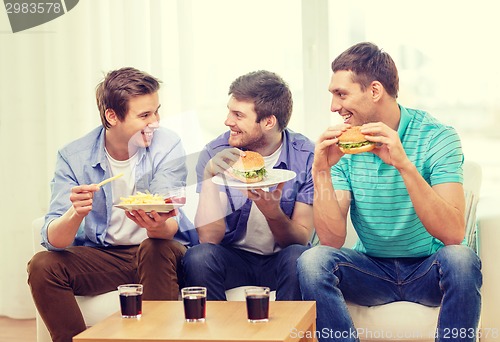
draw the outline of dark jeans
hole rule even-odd
[[[246,285],[268,286],[272,290],[276,290],[276,300],[301,300],[300,292],[296,272],[296,260],[309,247],[300,245],[291,245],[272,255],[261,255],[232,247],[207,243],[203,243],[189,249],[182,261],[185,277],[186,286],[203,286],[207,288],[207,300],[226,300],[225,290]]]
[[[75,299],[74,295],[97,295],[116,290],[118,285],[129,283],[140,283],[144,285],[143,300],[177,300],[179,291],[178,279],[183,279],[180,274],[181,266],[181,260],[187,249],[177,241],[156,239],[146,239],[138,246],[121,246],[104,248],[84,247],[69,247],[61,251],[43,251],[35,254],[28,264],[28,280],[36,307],[49,331],[53,340],[59,342],[71,342],[73,336],[87,329],[81,312]]]
[[[479,258],[469,247],[455,245],[444,247],[428,257],[418,258],[374,258],[350,249],[338,249],[325,246],[319,246],[311,249],[302,255],[298,262],[299,280],[304,300],[315,300],[317,304],[317,331],[329,333],[319,336],[319,341],[351,342],[358,341],[355,327],[346,305],[346,301],[366,306],[380,305],[396,301],[408,301],[441,308],[438,321],[436,342],[450,341],[475,342],[481,306],[480,288],[482,284],[481,263]]]

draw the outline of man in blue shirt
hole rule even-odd
[[[315,226],[321,245],[306,251],[298,261],[299,282],[304,299],[317,301],[317,327],[320,341],[355,341],[359,340],[345,301],[367,306],[379,305],[397,301],[406,301],[441,307],[436,334],[436,341],[446,341],[450,331],[457,329],[463,333],[455,341],[475,341],[481,302],[480,289],[482,281],[480,260],[473,250],[461,244],[465,236],[464,211],[465,207],[462,172],[463,156],[459,137],[453,128],[442,124],[426,112],[402,107],[397,102],[399,74],[391,57],[372,43],[360,43],[348,49],[332,62],[333,73],[329,88],[333,96],[330,110],[342,116],[344,123],[327,129],[321,136],[316,146],[312,171],[315,191],[314,214]],[[351,126],[359,126],[366,139],[377,144],[373,151],[345,156],[337,145],[339,136]],[[345,241],[348,209],[359,239],[353,249],[341,248]]]
[[[224,124],[230,129],[205,146],[199,157],[197,167],[199,202],[195,221],[201,244],[189,249],[183,260],[187,285],[207,286],[207,298],[211,300],[226,300],[225,290],[244,285],[254,285],[267,286],[276,291],[276,299],[281,300],[301,300],[296,273],[296,259],[307,247],[312,231],[312,181],[310,172],[313,158],[314,145],[309,139],[286,128],[292,112],[292,95],[287,85],[277,74],[267,71],[255,71],[237,78],[230,86],[227,117]],[[212,177],[227,170],[246,151],[256,151],[264,157],[266,169],[287,169],[296,172],[296,177],[269,189],[241,190],[218,185],[211,181]]]
[[[36,254],[28,264],[28,280],[36,306],[54,341],[71,341],[73,336],[87,329],[74,295],[96,295],[115,290],[119,284],[142,283],[144,287],[143,300],[177,300],[179,291],[180,263],[188,245],[197,241],[194,228],[180,210],[164,213],[133,210],[129,212],[115,207],[122,199],[140,191],[163,195],[175,190],[184,188],[187,171],[184,163],[185,155],[180,139],[174,132],[159,127],[159,81],[146,73],[132,68],[123,68],[108,73],[95,90],[102,126],[64,147],[58,152],[54,178],[51,183],[52,197],[42,230],[42,243],[48,250]],[[122,177],[100,187],[96,185],[107,178],[122,173]]]

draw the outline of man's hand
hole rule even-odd
[[[57,248],[64,248],[70,245],[73,241],[81,223],[93,208],[93,199],[94,193],[100,189],[96,184],[92,184],[88,185],[81,185],[73,187],[69,197],[72,204],[64,214],[50,223],[47,229],[47,238],[50,244]]]
[[[283,211],[280,206],[280,202],[285,182],[279,184],[273,191],[267,192],[261,189],[247,190],[246,192],[249,199],[253,201],[265,217],[275,241],[279,246],[284,247],[294,244],[307,244],[313,229],[313,224],[312,205],[299,202],[295,202],[295,208],[292,217],[288,217]]]
[[[361,127],[361,133],[366,134],[367,140],[377,143],[377,146],[371,152],[375,154],[387,164],[393,166],[399,170],[407,166],[410,162],[403,147],[397,131],[392,129],[382,122],[378,122],[374,123],[370,123],[366,124]]]
[[[321,135],[316,144],[314,156],[313,168],[314,172],[329,172],[331,167],[337,163],[344,154],[342,153],[337,144],[339,136],[351,126],[347,124],[341,124],[341,125],[330,127]]]
[[[282,190],[285,183],[279,183],[275,190],[268,192],[261,189],[255,189],[246,191],[248,198],[254,202],[258,208],[267,219],[275,219],[283,214],[280,207],[280,202],[282,195]]]
[[[238,160],[240,156],[244,156],[245,152],[236,148],[229,148],[223,150],[216,154],[213,158],[209,160],[204,170],[205,178],[212,177],[219,173],[224,173],[228,170],[230,170],[232,165]]]
[[[136,223],[139,227],[144,228],[150,233],[154,233],[155,234],[160,233],[164,229],[166,220],[177,215],[177,210],[172,210],[167,213],[159,213],[154,211],[147,213],[143,210],[133,210],[131,211],[125,211],[125,215],[130,219]]]
[[[84,185],[76,186],[71,189],[70,200],[72,202],[72,206],[75,211],[77,216],[82,218],[88,215],[88,214],[92,209],[93,197],[94,193],[100,189],[96,184],[92,184],[90,185]]]

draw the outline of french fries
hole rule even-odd
[[[121,202],[120,205],[124,205],[149,204],[165,204],[165,202],[164,197],[157,194],[155,194],[138,192],[134,195],[133,195],[126,197],[120,197]]]

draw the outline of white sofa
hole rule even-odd
[[[398,302],[385,305],[370,307],[365,307],[349,304],[349,309],[357,328],[360,329],[362,341],[369,341],[376,340],[380,342],[392,340],[403,341],[435,341],[431,336],[436,326],[439,308],[430,308],[417,304],[405,302]],[[478,250],[483,263],[482,314],[480,327],[482,334],[481,341],[500,341],[500,285],[500,271],[496,265],[496,260],[500,260],[500,211],[498,207],[500,199],[481,198],[477,207],[477,228]],[[119,310],[118,295],[116,291],[93,297],[87,297],[76,296],[87,325],[90,326]],[[465,188],[470,189],[478,195],[481,182],[481,173],[478,164],[467,163],[465,169]],[[37,314],[37,342],[44,342],[51,341],[48,332],[43,322]],[[35,251],[41,250],[40,241],[40,228],[44,218],[39,218],[33,221],[33,227]],[[228,300],[244,300],[242,287],[226,291]],[[352,245],[356,237],[354,231],[351,226],[346,245]],[[471,210],[468,214],[471,216],[470,223],[476,222],[475,211]]]
[[[500,198],[480,198],[480,189],[482,177],[481,168],[478,164],[471,162],[466,162],[464,166],[464,189],[466,193],[467,209],[466,214],[467,228],[473,238],[476,231],[476,247],[482,260],[483,270],[482,302],[481,321],[479,327],[481,331],[480,341],[500,341],[500,292],[500,271],[495,264],[500,256],[500,211],[497,206],[500,202]],[[367,307],[348,303],[348,307],[356,327],[360,330],[361,341],[425,341],[432,342],[439,312],[439,308],[433,308],[409,302],[397,302],[384,305]],[[346,246],[353,245],[357,236],[351,226]]]

